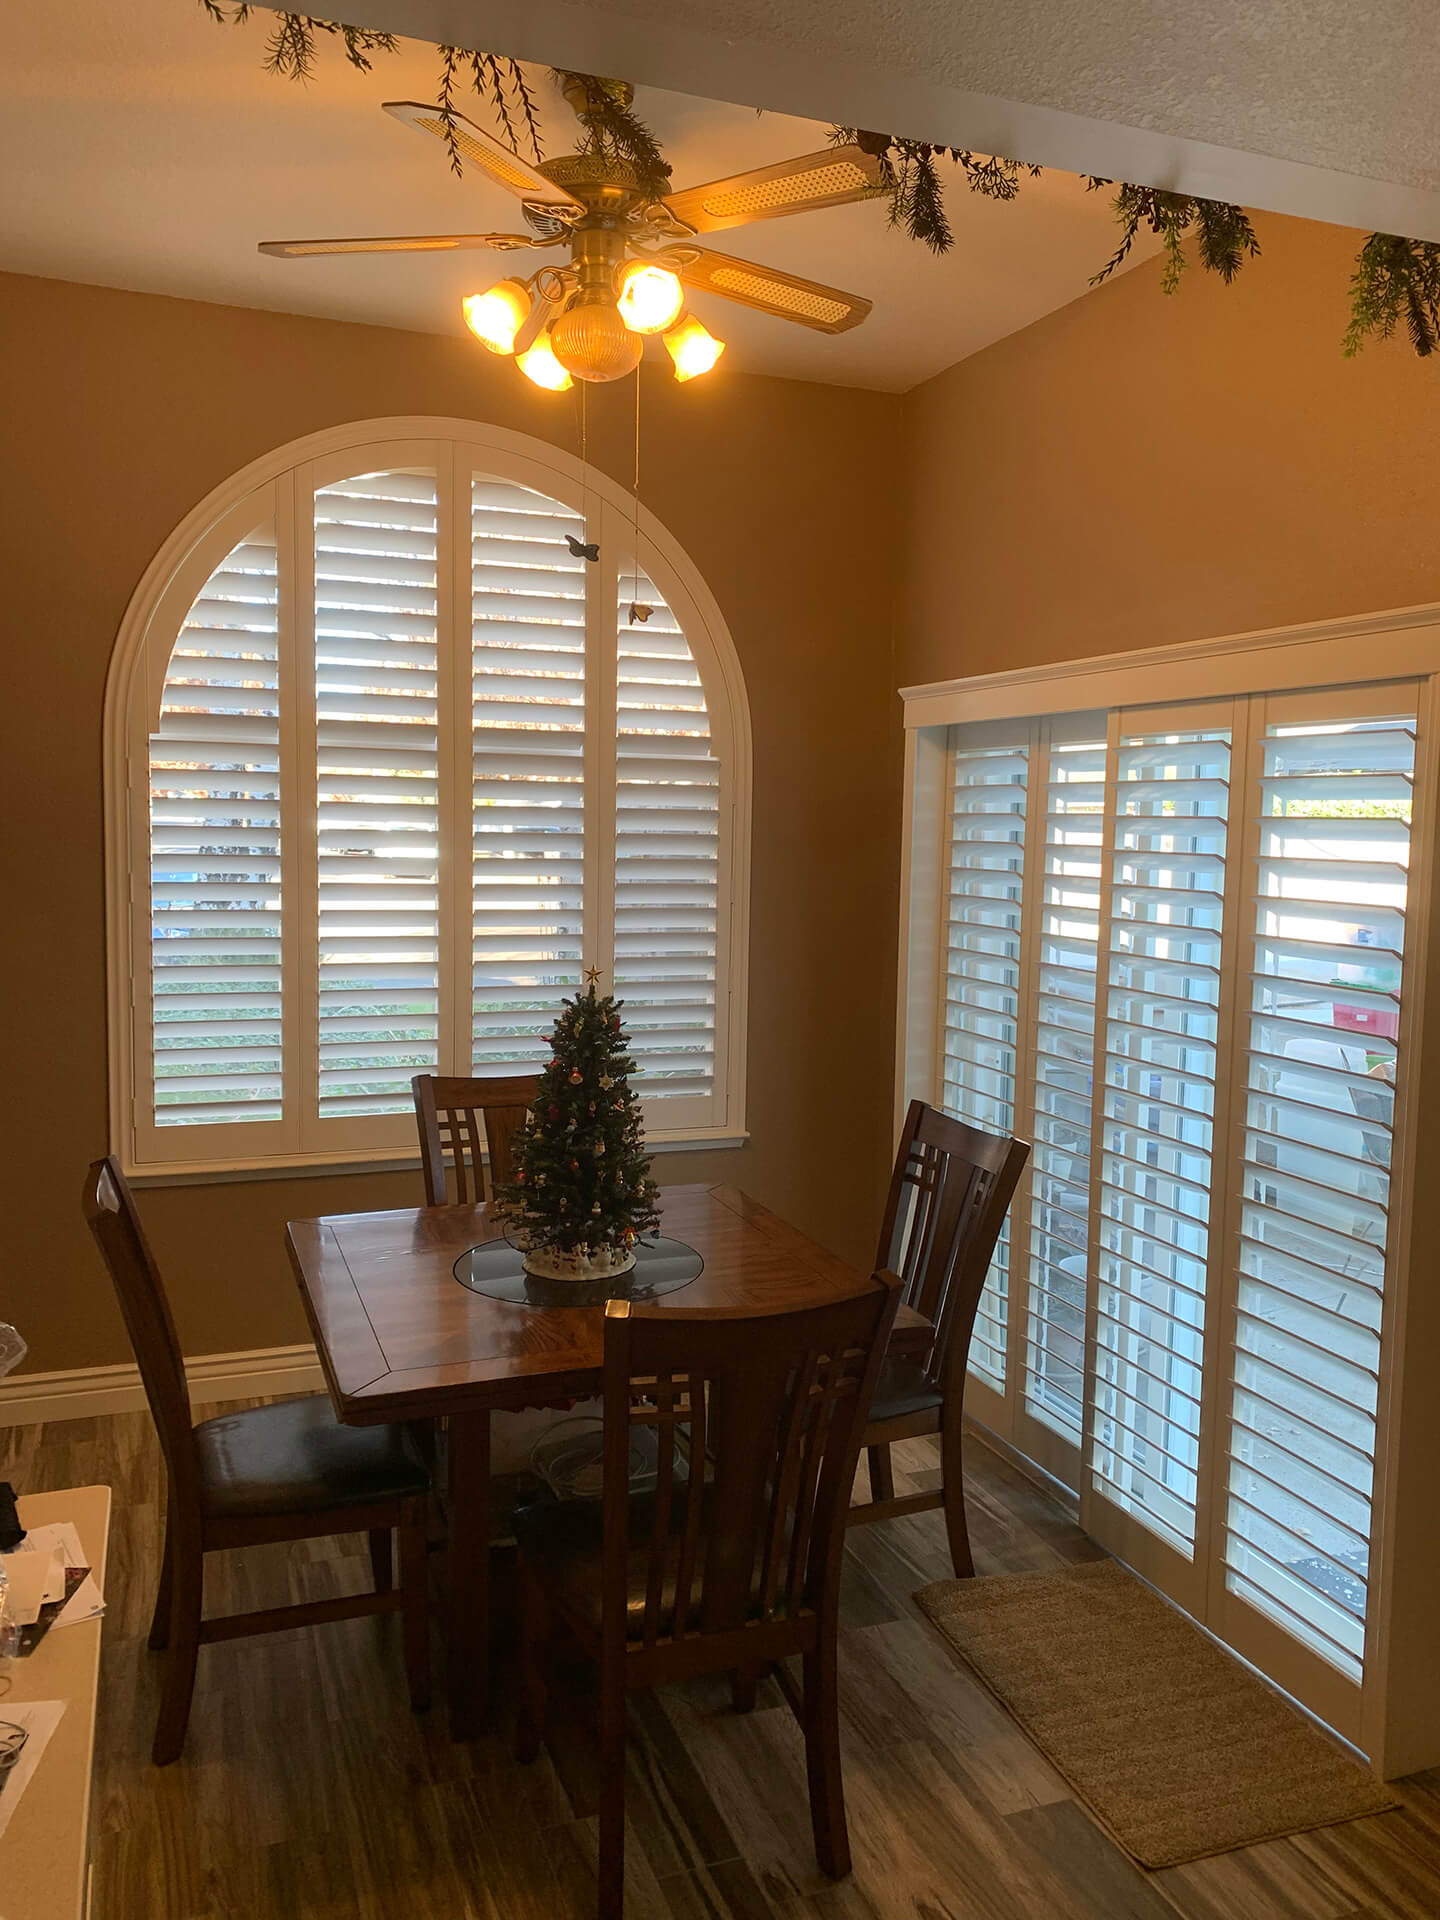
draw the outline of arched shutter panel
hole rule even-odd
[[[473,1070],[478,1074],[526,1070],[544,1062],[560,998],[578,986],[585,961],[583,910],[585,813],[586,559],[571,552],[567,536],[583,541],[586,523],[573,510],[524,486],[476,477],[470,491],[472,738]]]
[[[617,653],[616,822],[614,891],[615,991],[625,1002],[626,1020],[641,1089],[647,1101],[709,1096],[715,1085],[720,769],[714,753],[702,679],[679,622],[648,576],[621,565]],[[631,620],[630,606],[650,606],[648,620]]]
[[[152,1003],[153,1120],[159,1128],[280,1118],[282,1098],[280,824],[277,565],[274,529],[268,523],[237,544],[208,578],[181,627],[165,673],[158,726],[149,739],[150,930]]]
[[[318,1103],[321,1119],[409,1112],[411,1076],[436,1065],[439,997],[437,650],[437,494],[434,474],[392,471],[349,478],[318,490],[315,497],[315,691],[317,778]]]

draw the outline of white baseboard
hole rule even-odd
[[[128,1364],[43,1373],[24,1373],[0,1380],[0,1427],[140,1410],[147,1404],[138,1366]],[[323,1390],[324,1381],[313,1345],[302,1345],[192,1357],[184,1363],[193,1403]]]

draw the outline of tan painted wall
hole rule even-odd
[[[1352,362],[1340,357],[1348,279],[1360,235],[1271,216],[1256,216],[1263,252],[1229,288],[1193,267],[1175,296],[1159,292],[1159,262],[1150,262],[923,384],[906,397],[910,447],[909,600],[898,658],[901,685],[1440,599],[1439,369],[1397,343],[1369,346]]]
[[[906,606],[897,653],[898,684],[913,685],[970,674],[1440,600],[1440,363],[1418,361],[1404,344],[1371,345],[1353,362],[1340,357],[1349,274],[1359,235],[1266,216],[1256,221],[1264,252],[1229,289],[1192,267],[1179,294],[1164,297],[1155,261],[945,372],[907,396]],[[1388,1703],[1377,1754],[1391,1774],[1440,1763],[1440,1661],[1435,1628],[1440,1559],[1435,1490],[1440,1477],[1440,1289],[1433,1270],[1440,1239],[1440,1186],[1429,1173],[1440,1158],[1440,903],[1437,899],[1423,989],[1431,1014],[1420,1072],[1417,1191],[1408,1313],[1400,1338],[1396,1490],[1390,1541]]]
[[[575,447],[572,401],[533,393],[509,368],[462,341],[1,275],[0,528],[6,541],[0,644],[3,880],[0,1310],[29,1336],[33,1370],[128,1360],[124,1333],[79,1214],[83,1169],[107,1144],[102,886],[101,715],[107,665],[120,618],[142,570],[172,527],[210,488],[259,454],[301,435],[352,419],[401,414],[473,417]],[[840,477],[892,472],[899,403],[887,396],[723,373],[680,389],[662,368],[645,382],[642,496],[698,564],[729,623],[746,676],[755,738],[749,1148],[661,1159],[660,1178],[729,1180],[859,1263],[872,1253],[890,1148],[898,747],[890,653],[895,531],[883,484],[856,517]],[[193,1353],[265,1347],[306,1337],[281,1238],[287,1217],[419,1202],[419,1173],[220,1184],[146,1191],[142,1210],[169,1279],[184,1348]],[[591,399],[590,458],[628,484],[633,430],[628,393],[598,391]]]

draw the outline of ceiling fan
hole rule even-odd
[[[510,356],[532,382],[549,390],[567,390],[575,378],[598,383],[623,378],[639,364],[646,335],[662,334],[680,381],[712,368],[725,346],[685,309],[685,289],[703,291],[824,333],[837,334],[861,323],[872,309],[869,299],[696,245],[695,235],[886,194],[883,161],[854,144],[841,145],[688,189],[653,195],[630,162],[590,147],[533,165],[458,113],[450,115],[448,134],[464,160],[519,199],[529,232],[262,242],[260,252],[282,258],[359,253],[566,249],[566,264],[543,266],[527,278],[510,277],[462,302],[467,323],[484,345]],[[447,124],[435,106],[390,101],[383,110],[427,135],[447,140]],[[566,98],[578,112],[583,104],[567,85]],[[629,105],[629,84],[615,83]]]

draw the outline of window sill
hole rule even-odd
[[[166,1164],[146,1167],[126,1166],[127,1182],[135,1189],[238,1183],[365,1174],[419,1172],[422,1163],[416,1149],[402,1147],[360,1156],[317,1155]],[[745,1131],[695,1131],[671,1135],[662,1130],[647,1131],[646,1145],[656,1155],[685,1152],[734,1150],[748,1145],[749,1132]]]

